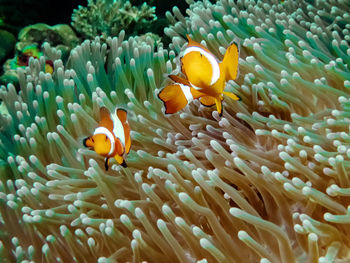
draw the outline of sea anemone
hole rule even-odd
[[[185,18],[176,7],[167,16],[172,24],[165,32],[174,40],[168,51],[148,38],[143,42],[137,37],[125,40],[123,31],[115,38],[108,38],[104,44],[99,38],[85,42],[73,50],[67,65],[63,65],[56,50],[45,44],[44,51],[54,57],[54,74],[44,73],[45,59],[30,59],[27,69],[19,69],[21,91],[17,94],[12,84],[1,88],[0,96],[10,113],[1,116],[2,130],[0,137],[1,179],[0,190],[1,232],[0,257],[9,261],[79,262],[216,262],[344,262],[349,259],[349,233],[350,211],[347,207],[350,193],[349,166],[349,73],[348,4],[338,0],[338,9],[320,0],[317,7],[300,1],[268,2],[240,1],[236,2],[222,0],[213,4],[208,1],[191,3]],[[236,37],[241,38],[240,78],[228,83],[227,88],[242,97],[241,103],[225,99],[223,118],[214,110],[194,102],[177,115],[165,116],[161,110],[162,105],[156,95],[164,80],[164,76],[175,69],[174,57],[183,48],[185,33],[205,45],[220,58],[231,41]],[[103,158],[83,147],[81,140],[97,126],[99,107],[104,106],[110,109],[123,104],[128,108],[132,133],[132,150],[127,159],[128,169],[115,165],[107,173],[104,169]]]

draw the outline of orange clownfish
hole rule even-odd
[[[227,49],[222,62],[218,62],[217,58],[206,48],[202,45],[194,41],[187,35],[188,43],[181,59],[181,71],[185,77],[174,75],[169,75],[169,78],[175,83],[165,86],[157,96],[163,101],[165,108],[165,113],[170,114],[175,113],[184,108],[190,102],[195,99],[200,99],[201,104],[205,106],[211,106],[216,105],[218,113],[222,116],[222,106],[223,94],[234,100],[241,100],[238,96],[232,93],[224,91],[226,81],[237,79],[238,72],[239,46],[233,42]]]
[[[127,112],[123,109],[116,109],[114,113],[110,114],[107,108],[103,107],[100,110],[100,121],[98,126],[95,130],[92,136],[85,138],[83,141],[84,146],[93,148],[96,153],[101,155],[105,157],[105,169],[108,170],[109,158],[114,157],[118,163],[124,167],[127,167],[125,160],[126,155],[129,153],[131,145],[130,128],[127,119]]]

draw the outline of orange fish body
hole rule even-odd
[[[236,43],[231,44],[226,51],[223,61],[219,63],[214,55],[206,48],[202,45],[194,41],[187,35],[188,40],[188,44],[181,59],[181,70],[185,78],[173,75],[168,76],[176,83],[166,86],[157,96],[163,101],[165,108],[165,113],[175,113],[183,108],[190,102],[195,99],[199,99],[202,104],[206,106],[216,105],[218,113],[222,115],[222,106],[223,94],[235,100],[239,100],[239,97],[232,93],[224,91],[226,81],[236,79],[238,72],[239,49]]]
[[[129,153],[131,145],[130,128],[127,119],[127,112],[123,109],[117,109],[112,113],[110,114],[107,108],[103,107],[100,110],[100,121],[98,126],[95,130],[92,136],[85,138],[83,142],[84,146],[88,147],[93,148],[96,153],[105,157],[105,167],[108,171],[109,158],[114,157],[118,163],[124,167],[126,167],[125,158],[128,153]]]

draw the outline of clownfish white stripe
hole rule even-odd
[[[190,81],[191,86],[196,90],[202,90],[202,88],[196,86],[192,83]]]
[[[210,63],[212,67],[213,73],[210,85],[212,85],[219,79],[220,75],[220,68],[218,63],[215,57],[211,54],[199,47],[193,46],[186,48],[183,56],[191,52],[199,52],[207,58]]]
[[[107,137],[110,141],[111,145],[111,148],[108,154],[109,155],[110,155],[114,152],[115,148],[115,140],[113,135],[107,128],[103,127],[97,127],[95,130],[93,135],[99,134],[103,134],[107,136]]]
[[[113,122],[113,132],[116,138],[119,138],[121,141],[123,146],[125,146],[125,139],[124,128],[122,124],[122,123],[118,117],[116,113],[111,113],[110,116]]]
[[[192,101],[193,99],[192,92],[191,94],[190,87],[186,85],[184,85],[179,83],[179,85],[181,88],[181,89],[185,96],[188,103]]]

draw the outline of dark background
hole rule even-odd
[[[49,25],[62,24],[60,23],[71,24],[71,17],[73,9],[77,9],[78,5],[87,6],[87,0],[8,0],[0,0],[0,19],[3,21],[0,24],[0,28],[8,31],[16,35],[20,29],[28,25],[38,23],[45,23]],[[151,1],[147,1],[150,6],[156,6],[156,14],[158,18],[163,18],[166,11],[171,10],[174,5],[178,6],[183,13],[188,6],[185,0],[155,0]],[[130,2],[134,5],[139,5],[146,1],[138,0],[131,0]]]

